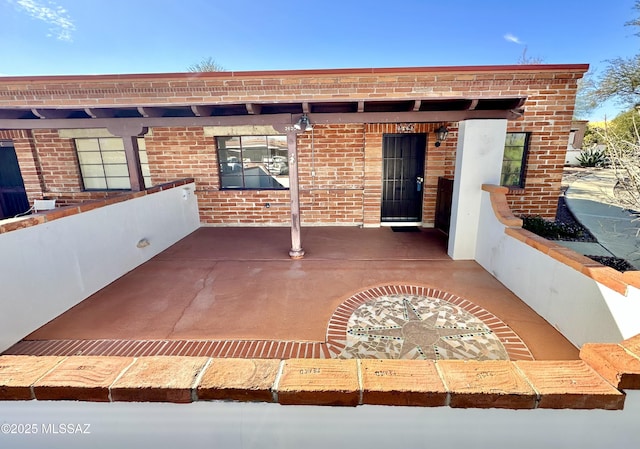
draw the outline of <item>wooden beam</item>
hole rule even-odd
[[[40,119],[44,119],[46,118],[38,109],[34,108],[32,108],[31,111],[34,115]]]
[[[264,115],[225,116],[197,117],[151,117],[76,119],[0,119],[0,129],[37,129],[94,128],[104,128],[115,123],[125,123],[136,126],[143,127],[188,126],[212,126],[221,125],[225,126],[242,125],[291,125],[291,114],[266,114]],[[519,115],[512,110],[467,110],[463,111],[430,111],[408,112],[373,112],[351,113],[310,113],[309,118],[313,124],[368,123],[424,123],[448,121],[452,122],[470,119],[516,119]],[[99,116],[99,111],[92,109],[94,115]]]
[[[131,187],[131,191],[140,191],[145,188],[144,179],[141,169],[139,154],[138,138],[135,134],[134,136],[123,136],[122,140],[123,140]]]
[[[262,109],[261,105],[260,105],[253,103],[246,103],[246,106],[248,114],[252,115],[256,115],[261,113],[261,109]]]
[[[151,117],[160,117],[164,114],[164,110],[163,108],[153,107],[137,107],[136,109],[141,116],[146,118]]]

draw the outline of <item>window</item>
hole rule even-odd
[[[231,136],[227,137],[216,137],[220,170],[221,189],[288,189],[288,176],[289,170],[287,152],[287,141],[286,136]]]
[[[86,190],[127,190],[131,188],[123,140],[119,138],[79,138],[75,140],[83,183]],[[141,168],[144,178],[145,187],[151,187],[149,167],[143,138],[138,138]]]
[[[524,187],[524,171],[528,149],[529,133],[519,132],[521,133],[507,133],[506,137],[502,168],[501,181],[501,185],[511,187]]]

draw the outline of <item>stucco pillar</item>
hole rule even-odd
[[[289,254],[291,258],[296,259],[303,258],[304,254],[301,244],[301,228],[299,190],[297,153],[297,134],[294,130],[287,132],[289,172],[290,213],[291,215],[291,241],[292,245]]]
[[[478,237],[478,231],[481,199],[482,195],[482,184],[499,184],[501,174],[507,123],[506,119],[479,119],[460,121],[459,126],[452,203],[451,223],[449,236],[448,253],[453,260],[475,260],[476,244]]]

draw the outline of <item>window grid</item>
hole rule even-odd
[[[501,177],[501,185],[511,187],[524,188],[524,177],[526,162],[528,151],[530,133],[526,132],[514,132],[512,133],[507,133],[505,143]]]
[[[287,143],[286,136],[279,135],[263,136],[232,136],[216,137],[218,155],[221,190],[254,189],[270,189],[275,190],[288,188],[288,172]]]
[[[131,190],[129,172],[122,138],[113,138],[87,138],[75,139],[76,147],[80,169],[85,190]],[[147,188],[151,186],[151,179],[144,139],[139,137],[138,141],[139,145],[140,164],[144,179],[144,183]]]

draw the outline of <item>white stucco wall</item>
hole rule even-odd
[[[600,284],[589,277],[520,241],[504,233],[505,226],[498,221],[492,209],[489,192],[483,192],[481,205],[480,234],[477,245],[476,261],[556,328],[576,346],[581,347],[584,343],[606,342],[615,343],[640,333],[640,297],[638,290],[630,287],[626,296]]]
[[[478,238],[478,227],[480,212],[480,204],[482,192],[477,188],[483,184],[500,184],[507,125],[507,121],[503,119],[483,120],[466,120],[459,123],[455,171],[452,201],[452,210],[448,249],[449,256],[455,260],[472,260],[475,256],[476,242]]]
[[[0,447],[65,449],[86,448],[163,448],[186,447],[190,449],[208,448],[245,449],[253,448],[314,449],[357,447],[371,449],[440,447],[445,448],[537,449],[542,448],[623,449],[640,447],[640,433],[637,428],[640,411],[640,391],[628,391],[623,411],[583,410],[550,410],[456,409],[444,407],[361,406],[357,407],[287,406],[264,403],[202,402],[187,404],[52,402],[26,401],[4,403],[0,423],[18,423],[34,425],[39,429],[58,424],[89,424],[90,434],[0,434]]]
[[[195,184],[188,184],[57,220],[0,235],[0,351],[6,349],[24,336],[170,246],[199,227],[198,205],[194,194]],[[137,243],[145,237],[151,245],[138,249]]]

